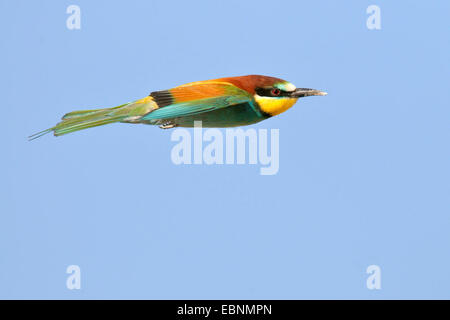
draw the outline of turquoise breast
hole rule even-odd
[[[253,124],[259,122],[268,118],[268,116],[263,115],[261,116],[256,113],[249,103],[244,103],[219,109],[209,112],[202,113],[195,115],[171,119],[176,124],[181,127],[194,127],[194,121],[202,121],[202,127],[214,128],[243,126]]]

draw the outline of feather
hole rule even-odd
[[[237,87],[232,84],[226,82],[208,81],[203,82],[199,82],[181,86],[165,91],[152,93],[151,95],[159,107],[159,108],[142,117],[143,121],[153,120],[168,119],[194,115],[219,109],[229,107],[243,103],[252,101],[252,97],[248,92]],[[170,100],[171,104],[167,104]]]

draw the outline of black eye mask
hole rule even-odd
[[[277,88],[273,88],[273,87],[271,88],[256,88],[255,91],[259,96],[276,97],[289,97],[291,94],[291,92],[286,92]],[[273,91],[276,90],[280,93],[278,94],[274,94]]]

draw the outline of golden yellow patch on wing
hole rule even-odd
[[[230,83],[229,82],[221,81],[216,80],[218,79],[214,79],[212,80],[208,80],[193,82],[188,83],[180,85],[174,88],[177,88],[193,86],[207,84],[221,84],[230,85]]]
[[[147,96],[143,98],[135,101],[136,104],[143,103],[149,103],[154,100],[153,99],[151,96]]]
[[[297,98],[283,97],[279,98],[271,97],[266,97],[255,95],[255,99],[262,111],[272,116],[277,115],[285,111],[290,108],[295,104],[298,99]]]
[[[202,81],[204,82],[191,83],[191,84],[179,86],[169,90],[170,93],[177,103],[216,97],[227,95],[227,90],[231,86],[228,83],[208,81]]]

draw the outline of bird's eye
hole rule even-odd
[[[279,89],[275,88],[271,90],[271,94],[274,96],[279,96],[281,92]]]

